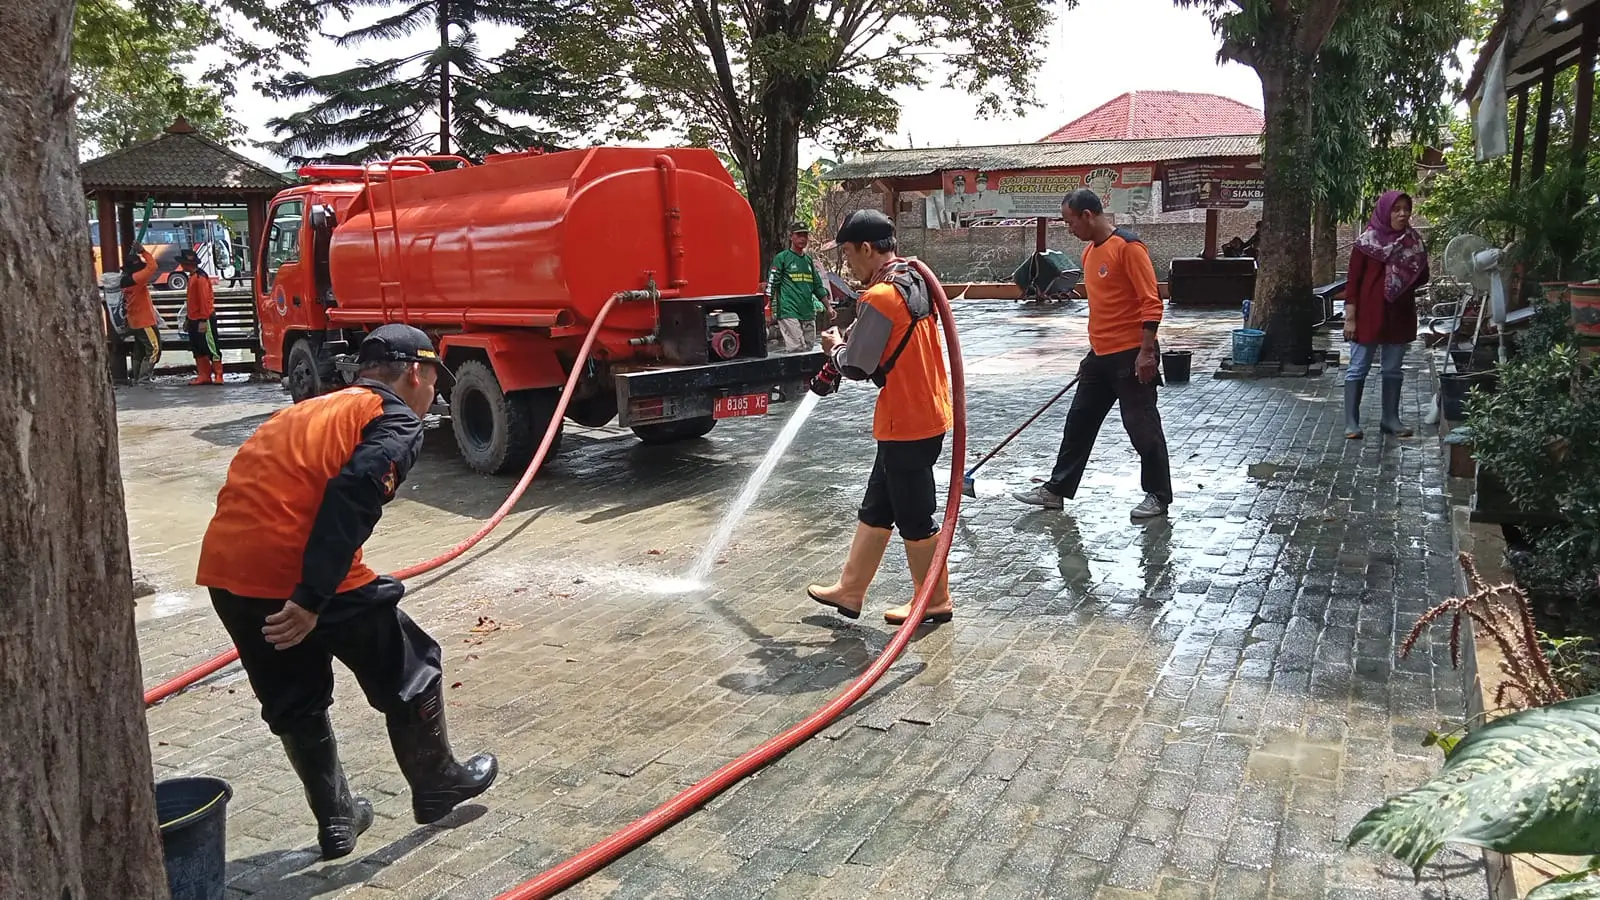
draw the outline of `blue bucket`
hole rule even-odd
[[[155,788],[157,810],[165,864],[172,900],[224,900],[226,891],[226,846],[225,817],[227,804],[231,798],[231,787],[220,779],[209,777],[185,777],[158,782]]]
[[[1243,328],[1232,331],[1233,346],[1232,357],[1233,363],[1239,365],[1254,365],[1258,364],[1265,335],[1265,331],[1254,329]]]

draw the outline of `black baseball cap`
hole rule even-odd
[[[860,209],[849,214],[837,232],[835,239],[835,244],[852,243],[869,243],[893,238],[895,234],[894,224],[883,212],[873,209]]]
[[[453,374],[447,369],[427,334],[415,327],[400,323],[391,323],[379,327],[368,334],[361,343],[357,358],[358,365],[383,362],[431,363],[438,371],[438,388],[447,388],[454,384]]]

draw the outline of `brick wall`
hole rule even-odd
[[[902,252],[920,257],[944,281],[1009,281],[1012,273],[1036,248],[1035,226],[998,226],[958,229],[927,229],[926,198],[914,195],[902,196],[895,218]],[[1205,232],[1203,211],[1176,213],[1155,213],[1122,223],[1139,234],[1149,249],[1159,277],[1165,280],[1172,258],[1198,255],[1204,248]],[[861,208],[883,208],[884,196],[870,189],[849,193],[839,190],[830,193],[826,202],[830,229],[835,229],[849,211]],[[1255,210],[1223,211],[1219,229],[1219,245],[1236,236],[1248,239],[1261,215]],[[1081,260],[1081,242],[1071,236],[1064,224],[1054,222],[1047,231],[1047,247],[1064,252],[1075,264]]]

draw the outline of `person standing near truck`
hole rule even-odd
[[[370,705],[385,715],[393,751],[411,790],[415,822],[428,825],[489,788],[498,774],[495,757],[483,753],[462,763],[455,759],[446,734],[440,645],[398,607],[405,586],[393,577],[377,575],[362,562],[362,547],[417,459],[423,440],[422,416],[450,378],[426,333],[404,324],[388,324],[371,331],[358,349],[358,382],[349,388],[300,403],[275,414],[242,446],[230,466],[201,549],[197,583],[209,589],[214,608],[234,642],[269,729],[280,738],[317,821],[319,844],[326,860],[348,855],[374,818],[370,802],[351,793],[340,764],[328,710],[332,702],[334,657],[353,671]]]
[[[1065,499],[1074,498],[1101,427],[1113,405],[1120,405],[1123,424],[1141,460],[1141,482],[1146,498],[1131,512],[1134,520],[1165,516],[1173,497],[1167,444],[1157,406],[1159,371],[1157,331],[1164,312],[1154,268],[1147,248],[1134,233],[1114,226],[1105,214],[1100,196],[1092,190],[1077,190],[1063,201],[1063,216],[1074,236],[1089,243],[1083,255],[1084,286],[1088,296],[1090,353],[1079,366],[1078,386],[1065,422],[1063,438],[1051,476],[1043,485],[1013,495],[1024,504],[1062,510]]]
[[[826,312],[830,320],[834,317],[829,293],[815,261],[805,253],[810,241],[809,226],[797,222],[791,227],[790,246],[774,257],[768,279],[768,289],[774,315],[779,327],[783,351],[789,353],[811,351],[817,344],[816,320],[819,314]]]
[[[809,585],[807,596],[853,620],[861,614],[867,590],[880,565],[894,529],[898,528],[906,550],[908,565],[918,590],[930,577],[938,580],[924,613],[924,623],[948,622],[954,617],[946,566],[932,572],[939,528],[933,517],[938,504],[933,469],[941,454],[943,441],[952,424],[952,399],[931,287],[918,269],[898,255],[894,224],[881,211],[857,210],[845,219],[836,240],[851,271],[868,286],[858,301],[858,317],[845,338],[831,327],[822,335],[822,347],[838,375],[854,380],[871,380],[879,389],[873,423],[876,454],[858,516],[857,528],[840,577],[833,585]],[[910,602],[884,612],[886,623],[901,625],[910,614]]]
[[[159,274],[154,256],[139,243],[129,247],[120,282],[123,298],[126,324],[135,337],[134,361],[132,380],[136,383],[151,381],[154,367],[161,359],[161,337],[157,328],[158,318],[148,284]]]
[[[220,353],[217,347],[214,290],[211,278],[200,266],[199,256],[191,249],[183,249],[179,255],[179,264],[188,276],[186,288],[185,317],[191,351],[195,358],[197,375],[190,385],[223,384],[223,373]]]

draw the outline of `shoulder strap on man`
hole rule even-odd
[[[918,324],[931,315],[932,309],[930,292],[920,274],[903,259],[892,263],[889,275],[884,280],[892,284],[907,310],[910,320],[902,339],[890,356],[871,377],[874,384],[881,389],[885,386],[889,375],[908,344]],[[914,295],[920,302],[913,302]]]

